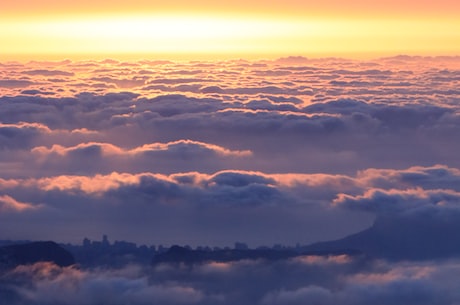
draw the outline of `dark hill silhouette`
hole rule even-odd
[[[201,263],[206,261],[227,262],[245,259],[264,259],[273,260],[289,258],[296,255],[296,253],[292,251],[279,251],[267,249],[241,250],[233,249],[209,251],[203,250],[194,250],[175,245],[171,247],[168,251],[156,255],[153,260],[153,264],[160,263],[175,263],[180,262],[188,264]]]
[[[398,260],[421,260],[452,257],[460,255],[460,222],[458,218],[421,217],[407,216],[403,217],[383,217],[377,218],[373,226],[365,230],[338,240],[316,243],[308,246],[302,247],[302,251],[336,251],[342,249],[354,249],[362,252],[370,256]]]
[[[355,255],[360,254],[360,252],[352,250],[351,251],[342,249],[330,251],[317,251],[299,252],[292,249],[284,249],[280,250],[267,248],[261,249],[236,249],[214,250],[195,250],[175,245],[165,252],[155,255],[152,261],[153,264],[166,263],[183,263],[189,265],[198,264],[210,261],[217,262],[229,262],[243,260],[255,260],[260,259],[272,261],[287,259],[298,256],[309,255],[325,255],[323,256],[344,254]]]
[[[44,241],[40,242],[34,242],[22,244],[11,245],[0,247],[0,265],[7,268],[19,265],[33,264],[39,262],[51,262],[61,267],[68,266],[75,264],[75,260],[72,254],[54,242],[50,241]]]

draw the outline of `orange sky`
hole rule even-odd
[[[59,0],[16,0],[3,2],[0,14],[0,60],[28,58],[79,57],[147,56],[182,58],[274,57],[287,55],[365,57],[397,54],[454,55],[460,54],[460,1],[449,0],[427,1],[390,0],[377,2],[364,0],[343,1],[339,0],[309,1],[292,0],[276,1],[272,0],[256,1],[239,0],[225,1],[190,0],[164,1],[139,0],[123,1],[83,0],[77,1]]]
[[[359,0],[324,0],[320,1],[296,0],[223,0],[219,1],[209,0],[117,0],[81,0],[77,1],[67,0],[15,0],[2,3],[2,14],[19,14],[30,13],[34,14],[55,13],[81,13],[86,14],[90,12],[130,12],[184,11],[226,11],[258,13],[262,12],[288,14],[307,14],[311,12],[323,14],[355,14],[360,15],[365,13],[389,15],[442,15],[449,14],[454,17],[460,13],[460,2],[455,0],[383,0],[379,1]]]

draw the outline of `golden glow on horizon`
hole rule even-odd
[[[303,55],[309,56],[322,54],[354,57],[365,54],[413,54],[454,55],[460,53],[460,21],[453,19],[403,19],[311,18],[288,18],[221,15],[187,15],[171,14],[92,16],[76,16],[58,19],[34,19],[17,21],[12,19],[0,20],[0,58],[6,55],[19,57],[30,55],[56,55],[63,54],[78,57],[84,54],[95,54],[111,56],[133,54],[168,54],[176,58],[192,58],[198,54],[226,57],[266,55],[270,56]]]
[[[108,14],[136,14],[140,12],[149,13],[180,12],[188,14],[201,14],[230,13],[234,15],[248,14],[252,15],[267,14],[292,17],[305,15],[329,17],[342,16],[353,18],[365,16],[378,17],[398,16],[402,18],[423,17],[432,17],[443,18],[447,16],[457,19],[460,8],[460,0],[388,0],[380,1],[358,0],[323,0],[319,1],[311,0],[222,0],[218,1],[212,0],[129,0],[34,0],[15,0],[13,1],[3,1],[1,5],[0,20],[12,16],[15,20],[20,16],[28,18],[39,16],[46,16],[50,18],[72,14],[81,15],[93,14],[97,15]]]

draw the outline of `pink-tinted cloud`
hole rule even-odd
[[[245,238],[252,246],[282,242],[291,244],[338,238],[370,227],[376,218],[376,226],[393,237],[397,235],[396,225],[405,226],[407,234],[418,231],[408,229],[421,226],[433,234],[416,240],[428,244],[428,237],[443,236],[459,222],[458,197],[460,181],[457,137],[460,131],[459,85],[458,58],[427,58],[402,56],[375,60],[311,59],[293,57],[275,61],[175,62],[149,60],[134,62],[107,61],[5,63],[0,66],[0,185],[4,200],[3,207],[16,212],[1,216],[0,238],[49,238],[78,240],[103,233],[138,242],[185,243],[213,243],[224,245]],[[309,282],[301,285],[271,291],[274,302],[280,296],[306,297],[314,286],[334,292],[338,288]],[[44,207],[39,209],[17,210],[18,204]],[[256,304],[271,292],[265,291],[262,295],[250,304]],[[151,236],[144,232],[163,232]],[[382,219],[384,214],[393,220]]]
[[[7,195],[2,195],[4,196],[0,196],[0,213],[17,212],[21,212],[34,209],[38,207],[28,203],[20,202],[11,197]]]
[[[156,61],[119,62],[115,61],[0,63],[0,238],[68,241],[79,243],[84,236],[96,240],[104,233],[112,238],[148,244],[229,246],[240,240],[252,246],[299,243],[298,252],[304,244],[332,240],[318,245],[362,251],[362,255],[306,255],[291,259],[269,262],[259,259],[226,263],[208,262],[191,267],[163,263],[154,267],[130,266],[123,269],[60,268],[47,263],[20,267],[0,274],[0,300],[12,305],[95,304],[233,304],[245,305],[266,304],[422,305],[459,303],[457,233],[460,229],[460,149],[459,66],[457,57],[430,58],[401,56],[365,61],[292,57],[271,61],[180,62]]]

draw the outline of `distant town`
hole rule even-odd
[[[270,247],[266,246],[262,246],[255,248],[250,248],[245,242],[235,242],[233,247],[222,247],[198,246],[194,248],[187,245],[182,246],[176,245],[169,247],[161,245],[142,245],[138,246],[136,243],[125,241],[118,241],[110,242],[108,235],[103,235],[101,240],[91,240],[85,237],[80,245],[70,244],[59,244],[59,246],[69,252],[80,267],[86,268],[101,267],[120,268],[130,264],[137,264],[146,265],[160,263],[200,263],[206,261],[234,261],[244,259],[263,259],[274,260],[287,258],[307,254],[316,254],[320,255],[337,254],[355,254],[356,251],[325,251],[308,252],[310,247],[297,245],[292,247],[276,244]],[[0,240],[0,247],[34,244],[34,242],[28,241],[22,241]],[[33,249],[28,251],[37,251]]]
[[[151,263],[153,257],[167,252],[171,247],[160,244],[158,245],[138,245],[132,242],[115,240],[111,242],[107,235],[103,235],[101,240],[92,240],[84,238],[81,245],[67,244],[60,245],[74,255],[77,261],[88,267],[105,265],[116,266],[122,266],[128,263],[134,263],[147,264]],[[188,245],[179,245],[183,248],[190,251],[207,252],[214,252],[234,250],[242,251],[245,250],[251,250],[247,244],[243,242],[235,242],[233,247],[201,246],[192,247]],[[264,250],[285,251],[300,252],[302,247],[298,244],[294,247],[290,247],[279,244],[275,244],[271,247],[265,246],[258,247],[252,250]]]

